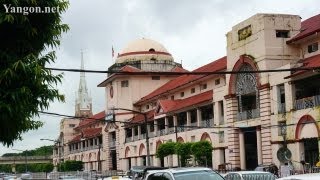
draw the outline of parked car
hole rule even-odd
[[[224,176],[225,180],[276,180],[276,176],[273,174],[269,172],[251,171],[239,171],[235,172],[230,172],[228,173]]]
[[[260,171],[269,172],[273,174],[278,177],[278,167],[274,164],[266,164],[268,165],[264,164],[260,164],[262,165],[258,165],[254,170],[256,171]]]
[[[111,176],[113,177],[99,178],[97,179],[99,180],[132,180],[132,179],[128,177],[116,176]]]
[[[133,166],[130,170],[127,175],[128,175],[129,178],[132,178],[132,180],[140,180],[144,179],[147,171],[156,170],[161,170],[166,169],[168,168],[153,166]]]
[[[224,180],[224,178],[218,173],[208,168],[193,167],[191,168],[174,168],[170,169],[156,170],[149,171],[146,173],[146,177],[142,180]]]
[[[277,179],[278,180],[319,180],[320,178],[320,173],[308,173],[310,174],[306,174],[294,175],[285,177]]]

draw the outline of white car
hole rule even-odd
[[[148,171],[144,179],[145,180],[160,180],[158,179],[165,180],[223,180],[223,177],[218,173],[208,168],[174,168],[170,169],[158,170]]]
[[[118,176],[111,176],[113,177],[102,178],[98,178],[98,180],[131,180],[131,178]]]
[[[311,174],[306,174],[294,175],[286,177],[280,178],[277,180],[320,180],[320,173],[309,173]]]
[[[271,173],[267,172],[251,171],[239,171],[235,172],[230,172],[228,173],[224,176],[225,180],[276,180],[276,176]]]

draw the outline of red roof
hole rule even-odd
[[[175,67],[170,71],[173,72],[189,72],[189,71],[181,67],[177,66]]]
[[[175,100],[160,100],[159,103],[162,109],[163,109],[163,113],[171,112],[175,111],[201,103],[212,100],[213,96],[213,92],[214,91],[210,90],[203,93],[197,94],[199,95],[192,96],[188,98]]]
[[[289,44],[296,41],[311,35],[317,32],[320,32],[320,14],[319,14],[307,19],[301,23],[301,32],[294,37],[288,41],[286,42]]]
[[[81,138],[89,138],[98,136],[102,134],[102,127],[98,128],[91,128],[83,129],[81,133],[75,136],[70,142],[76,142],[81,140]]]
[[[182,75],[170,81],[159,88],[152,92],[146,96],[140,99],[136,104],[140,103],[146,100],[148,100],[154,97],[158,96],[171,90],[179,87],[191,82],[195,81],[204,77],[209,76],[207,75]],[[221,71],[227,68],[227,57],[225,56],[221,58],[208,64],[201,67],[193,71],[194,72],[202,72],[217,71]]]
[[[313,56],[300,61],[300,63],[304,63],[303,64],[301,68],[315,68],[319,67],[320,69],[320,54]],[[285,79],[297,76],[303,74],[307,72],[310,72],[310,70],[300,70],[298,71],[297,71],[293,73],[289,76],[285,77]]]
[[[135,116],[134,116],[130,122],[132,123],[136,123],[143,122],[144,120],[144,115],[140,114],[139,114]],[[154,114],[155,110],[151,110],[147,112],[145,112],[147,115],[147,119],[148,121],[152,121],[154,118]]]
[[[88,118],[81,121],[80,122],[78,126],[76,127],[77,129],[85,126],[96,122],[102,120],[106,119],[105,118],[105,111],[102,111]]]

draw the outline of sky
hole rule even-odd
[[[114,63],[112,56],[112,46],[116,55],[132,40],[143,38],[153,39],[164,45],[173,56],[176,62],[181,62],[185,69],[192,70],[226,55],[226,34],[233,26],[258,13],[267,13],[290,14],[298,15],[304,20],[320,13],[318,0],[268,0],[264,1],[258,0],[248,0],[244,1],[236,0],[151,0],[70,0],[69,8],[63,15],[63,22],[69,25],[70,29],[67,33],[63,34],[61,40],[61,44],[56,50],[57,58],[55,63],[48,65],[48,67],[65,68],[80,68],[81,48],[84,53],[84,61],[85,69],[96,70],[105,70]],[[13,146],[7,147],[0,145],[0,155],[11,152],[18,152],[11,149],[30,150],[45,145],[52,145],[51,141],[40,141],[41,138],[56,139],[59,133],[59,125],[61,117],[42,115],[37,119],[43,121],[45,126],[35,131],[30,131],[22,135],[23,141],[15,141]],[[75,95],[79,85],[80,73],[65,72],[63,82],[57,87],[61,93],[65,95],[66,99],[65,103],[57,102],[52,103],[47,111],[61,114],[74,115]],[[104,88],[96,86],[106,78],[106,74],[86,74],[87,85],[93,101],[93,113],[97,113],[105,109]]]

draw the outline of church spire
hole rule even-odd
[[[79,88],[77,94],[75,110],[75,115],[78,117],[87,117],[92,115],[92,100],[88,92],[85,76],[85,72],[81,71],[83,72],[80,72],[80,77]],[[84,64],[83,51],[81,51],[81,70],[84,70]]]

